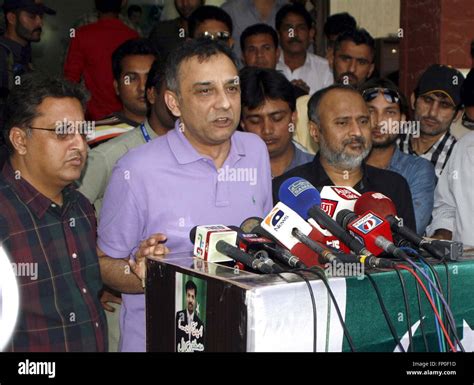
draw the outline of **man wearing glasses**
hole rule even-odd
[[[72,187],[73,182],[79,178],[87,156],[86,136],[88,132],[84,119],[86,92],[79,86],[57,78],[48,78],[36,73],[23,75],[21,84],[10,93],[7,104],[4,137],[9,147],[10,155],[0,174],[0,241],[14,264],[31,267],[25,274],[17,274],[20,293],[20,312],[15,332],[7,349],[13,351],[107,351],[105,316],[98,298],[102,285],[96,249],[96,222],[93,208],[86,198]],[[33,270],[38,273],[33,275],[27,274]]]
[[[423,157],[431,162],[435,168],[436,176],[439,177],[447,162],[457,139],[451,134],[450,129],[451,124],[459,119],[462,114],[461,89],[464,77],[461,73],[452,67],[436,64],[429,67],[422,75],[414,92],[411,96],[410,102],[420,129],[420,134],[417,138],[412,134],[407,135],[400,143],[400,148],[403,152]]]
[[[401,152],[396,144],[399,135],[412,126],[405,123],[408,112],[408,105],[405,97],[390,80],[374,78],[368,81],[360,89],[368,107],[372,125],[372,149],[366,161],[370,165],[378,168],[391,170],[401,175],[406,179],[411,190],[415,215],[417,231],[422,236],[430,219],[433,207],[433,199],[436,177],[433,166],[428,160]]]
[[[234,39],[232,38],[233,26],[231,17],[221,8],[213,6],[201,6],[192,13],[188,21],[189,37],[192,39],[205,37],[210,39],[219,41],[232,49],[234,45]]]

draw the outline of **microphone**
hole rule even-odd
[[[351,254],[343,253],[339,253],[335,254],[325,247],[321,245],[317,242],[310,239],[303,234],[296,228],[294,228],[293,231],[294,236],[302,242],[306,244],[321,255],[327,262],[331,263],[335,262],[348,263],[358,263],[362,264],[367,267],[372,268],[394,268],[394,262],[389,260],[385,258],[377,258],[373,256],[358,256]]]
[[[261,272],[267,274],[278,273],[282,271],[279,266],[275,265],[273,261],[269,262],[268,259],[269,259],[264,253],[263,258],[259,257],[263,255],[253,256],[226,242],[227,241],[220,240],[215,243],[216,250],[222,254],[227,256],[253,269]],[[276,266],[279,269],[275,269]]]
[[[248,231],[244,231],[249,235],[254,236],[259,236],[265,239],[273,241],[273,245],[268,245],[266,242],[263,246],[272,256],[280,261],[293,268],[308,268],[298,257],[294,255],[286,249],[278,245],[276,240],[268,232],[263,229],[260,225],[263,219],[255,217],[251,217],[243,221],[241,225],[242,230],[246,229]]]
[[[343,242],[353,251],[357,254],[362,254],[368,256],[374,256],[360,241],[349,234],[320,207],[321,200],[319,192],[313,185],[303,178],[296,177],[292,177],[283,182],[279,190],[279,200],[291,208],[304,219],[312,218],[322,226],[326,228],[335,236]]]
[[[366,213],[360,217],[350,210],[343,209],[336,215],[336,220],[342,227],[346,229],[354,236],[359,239],[361,239],[364,244],[375,256],[382,254],[385,250],[377,244],[379,243],[382,237],[392,243],[393,241],[389,223],[387,221],[371,212]]]
[[[283,246],[290,251],[290,253],[297,256],[305,265],[309,266],[320,265],[319,260],[319,255],[301,242],[293,236],[292,232],[294,228],[298,228],[303,233],[313,239],[317,239],[319,235],[315,234],[317,230],[304,220],[296,213],[287,206],[281,202],[278,202],[267,216],[265,217],[260,226]]]
[[[394,205],[390,198],[380,193],[372,192],[368,192],[361,195],[354,207],[354,213],[359,214],[370,210],[380,216],[384,217],[389,223],[392,231],[400,235],[418,247],[427,251],[434,257],[438,259],[442,259],[446,258],[450,260],[456,260],[459,254],[458,252],[450,253],[450,249],[448,249],[441,251],[431,240],[421,237],[414,231],[403,225],[401,220],[396,217],[396,210]],[[460,250],[456,247],[456,251]]]
[[[191,229],[190,234],[190,241],[194,244],[193,255],[198,258],[202,259],[209,262],[225,262],[233,260],[216,249],[216,243],[220,240],[226,241],[230,244],[236,244],[237,233],[224,225],[207,225],[205,226],[196,226]]]
[[[355,203],[360,196],[360,194],[353,188],[346,186],[324,186],[320,191],[321,202],[320,206],[331,218],[335,219],[337,214],[343,209],[353,210]],[[316,228],[324,237],[324,241],[320,242],[333,247],[339,249],[349,254],[350,249],[336,237],[326,229],[322,227],[313,219],[309,217],[308,222]]]
[[[272,260],[268,258],[268,253],[262,252],[254,256],[247,253],[234,246],[237,238],[237,232],[224,225],[209,225],[205,226],[195,226],[190,232],[190,241],[195,244],[195,250],[199,250],[194,255],[199,258],[214,262],[230,261],[234,260],[243,264],[255,270],[265,273],[273,273],[283,271],[280,267],[274,264]],[[208,258],[202,258],[201,255]]]
[[[263,257],[267,264],[271,266],[274,272],[283,272],[283,269],[279,266],[275,264],[273,260],[269,256],[269,251],[273,257],[274,246],[274,242],[268,238],[262,237],[256,234],[243,233],[240,227],[234,226],[230,226],[228,227],[237,232],[238,246],[241,250],[252,255],[262,258]]]

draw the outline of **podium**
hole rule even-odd
[[[162,261],[148,261],[146,287],[146,313],[147,351],[163,352],[186,351],[193,347],[206,352],[312,352],[316,341],[317,352],[338,352],[351,350],[344,333],[334,305],[323,282],[312,273],[304,273],[311,285],[316,305],[314,309],[307,283],[298,275],[291,273],[264,275],[243,271],[194,258],[191,253],[169,254]],[[408,306],[408,313],[405,304],[400,278],[395,271],[364,271],[374,279],[401,344],[406,351],[425,351],[436,352],[443,349],[439,342],[433,311],[421,289],[419,299],[414,277],[404,270],[399,272],[404,283]],[[400,350],[391,333],[372,284],[366,276],[352,277],[330,277],[329,283],[353,341],[355,351],[395,352]],[[474,351],[474,254],[448,264],[438,264],[434,267],[445,294],[449,284],[449,301],[456,323],[457,334],[466,351]],[[188,328],[183,323],[177,326],[177,316],[179,309],[183,315],[188,307],[184,285],[189,279],[197,283],[195,312],[205,325],[200,335],[196,327]],[[186,334],[200,339],[191,343],[185,337],[177,338],[178,328]],[[408,331],[409,324],[413,336],[411,346]],[[314,323],[314,310],[317,316]]]

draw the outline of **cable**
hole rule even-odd
[[[395,269],[394,269],[397,274],[399,278],[402,290],[404,301],[406,312],[407,324],[407,328],[409,340],[410,351],[412,352],[414,351],[413,342],[413,337],[411,328],[412,322],[411,324],[411,319],[409,305],[408,297],[404,280],[401,273],[398,268],[395,265]]]
[[[446,314],[446,318],[448,322],[449,327],[453,334],[457,344],[462,352],[465,352],[464,348],[458,336],[455,321],[450,306],[446,300],[443,293],[440,290],[442,289],[440,283],[439,278],[436,272],[429,263],[414,250],[410,248],[403,248],[415,255],[426,263],[435,273],[435,281],[438,277],[437,282],[441,289],[439,290],[433,282],[422,269],[418,266],[409,258],[407,258],[406,254],[403,252],[405,255],[404,259],[418,270],[420,271],[422,275],[426,278],[429,283],[435,290],[439,296],[439,298],[443,304]],[[443,263],[447,263],[445,261]]]
[[[365,273],[374,288],[381,308],[386,321],[394,340],[402,352],[406,352],[397,335],[396,331],[392,322],[389,315],[377,284],[376,284],[374,279],[373,279],[369,273]]]
[[[419,254],[415,252],[414,255],[419,257],[420,262],[425,266],[425,270],[429,270],[436,284],[443,296],[445,295],[440,280],[439,275],[432,265],[423,257]],[[444,313],[444,318],[448,321],[446,325],[448,331],[448,335],[450,335],[450,329],[452,332],[452,326],[445,307],[441,308],[439,296],[434,297],[431,286],[430,284],[430,291],[432,298],[436,298],[436,303],[438,311],[442,319]],[[437,330],[439,334],[439,339],[444,349],[439,351],[447,351],[445,341],[440,329],[439,324],[436,318],[435,318]]]
[[[437,333],[438,339],[439,348],[440,352],[446,352],[446,346],[441,330],[439,322],[435,316],[435,325]],[[431,297],[434,301],[436,297],[436,305],[437,309],[441,316],[442,317],[440,304],[439,303],[439,296],[434,297],[431,284],[430,286],[429,284],[429,289]],[[424,267],[427,272],[430,272],[432,277],[434,278],[434,276],[427,266],[427,264],[421,259],[420,258],[421,264],[425,266]],[[437,282],[437,283],[439,287],[439,282]]]
[[[421,301],[421,297],[420,293],[419,286],[416,280],[415,281],[415,287],[417,292],[418,306],[420,321],[420,329],[421,329],[426,352],[430,352],[429,347],[426,336],[424,328],[424,314],[422,308]]]
[[[352,352],[356,351],[352,338],[347,328],[341,313],[340,309],[333,292],[329,284],[327,277],[326,277],[323,268],[322,270],[319,266],[315,266],[307,269],[301,269],[301,270],[310,272],[317,275],[321,280],[326,287],[329,294],[336,310],[338,317],[344,332],[344,334]]]
[[[425,271],[428,275],[429,272],[435,280],[436,278],[431,271],[435,269],[428,270],[432,267],[427,263],[416,250],[406,247],[400,248],[410,254],[411,254],[419,259],[424,266]],[[444,353],[446,350],[446,345],[444,340],[444,336],[441,329],[437,318],[435,317],[434,322],[435,320],[435,325],[437,336],[439,351]],[[439,313],[441,312],[439,302],[439,295],[436,298],[436,305]],[[433,293],[431,284],[429,287],[430,295],[433,300],[435,299]],[[436,281],[437,285],[442,293],[442,289],[439,283],[439,280]]]
[[[428,292],[425,286],[421,280],[417,275],[414,270],[410,268],[401,264],[398,264],[399,268],[404,269],[410,272],[417,280],[420,284],[426,295],[431,305],[436,316],[440,322],[444,335],[445,334],[448,343],[453,352],[457,351],[456,350],[449,336],[437,310],[433,302],[429,296]]]
[[[423,270],[423,269],[418,266],[415,262],[413,262],[403,250],[400,250],[400,254],[399,252],[400,257],[411,265],[422,274],[425,278],[432,286],[439,296],[445,307],[447,314],[448,318],[452,324],[453,326],[453,330],[456,330],[454,318],[451,310],[444,297],[440,291],[433,282]],[[460,340],[456,337],[457,343],[461,344]]]
[[[292,273],[299,276],[300,277],[304,280],[308,288],[310,294],[312,306],[313,314],[313,325],[314,329],[313,334],[313,352],[317,352],[317,309],[313,289],[307,277],[306,277],[299,271],[295,271],[295,269],[286,272],[291,273]],[[277,275],[281,276],[280,274]]]

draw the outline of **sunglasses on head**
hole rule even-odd
[[[382,94],[385,99],[388,103],[399,103],[401,98],[399,94],[395,91],[387,88],[382,88],[379,87],[375,88],[370,88],[363,91],[362,94],[363,97],[366,102],[369,102],[373,100],[380,94]]]
[[[228,41],[230,38],[230,33],[225,31],[221,32],[216,32],[214,33],[206,31],[199,36],[201,37],[208,38],[212,40]]]

